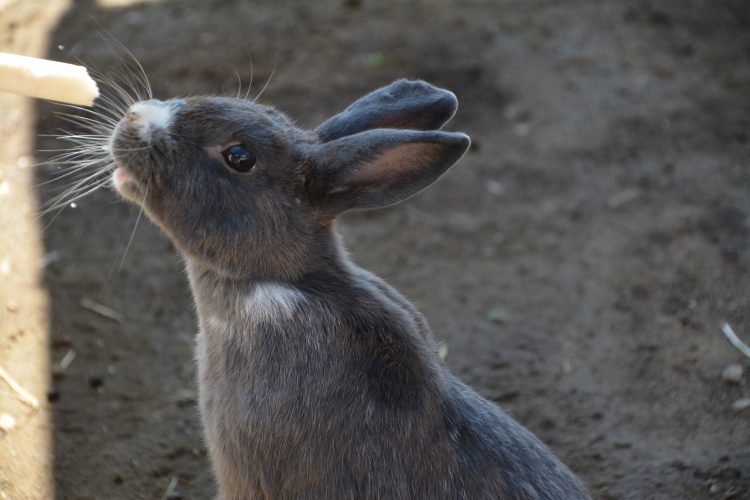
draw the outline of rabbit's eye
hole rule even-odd
[[[241,145],[233,145],[226,149],[222,154],[223,157],[227,165],[234,170],[241,172],[247,172],[251,170],[256,163],[256,159],[254,154]]]

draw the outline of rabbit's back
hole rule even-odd
[[[200,404],[212,461],[227,499],[260,497],[289,498],[587,498],[573,476],[534,436],[448,373],[434,352],[434,345],[417,310],[383,282],[365,272],[352,274],[350,282],[320,284],[304,289],[276,284],[255,285],[246,297],[212,279],[195,285],[202,330],[198,342]],[[328,294],[328,288],[339,290],[335,295]],[[217,304],[230,305],[222,312]],[[226,292],[226,300],[215,300]]]

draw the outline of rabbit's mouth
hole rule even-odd
[[[140,204],[145,200],[146,190],[142,185],[126,168],[118,165],[113,174],[112,175],[112,183],[117,192],[127,199]]]

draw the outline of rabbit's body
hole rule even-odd
[[[188,271],[197,302],[201,326],[197,347],[201,411],[213,463],[226,499],[263,498],[533,498],[563,499],[586,498],[579,483],[542,443],[492,404],[450,375],[438,357],[432,335],[421,316],[407,301],[379,278],[348,264],[328,275],[311,276],[296,283],[239,283],[191,265]]]
[[[119,166],[113,180],[121,194],[141,204],[149,216],[166,232],[184,255],[200,321],[197,348],[200,408],[211,459],[224,500],[263,498],[414,498],[589,499],[580,482],[540,441],[496,407],[452,376],[439,358],[432,333],[420,313],[384,281],[350,263],[333,229],[336,215],[350,208],[372,208],[400,201],[434,181],[454,163],[469,146],[466,135],[437,131],[455,112],[455,96],[422,82],[399,81],[360,100],[310,134],[299,130],[275,110],[242,101],[208,98],[135,105],[113,136],[113,154]]]

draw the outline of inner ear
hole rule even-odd
[[[419,192],[438,179],[464,154],[470,142],[466,134],[435,131],[425,131],[378,129],[347,136],[319,146],[314,155],[314,167],[309,175],[307,192],[311,203],[328,212],[338,213],[351,209],[366,209],[383,207],[397,203]]]
[[[369,187],[377,185],[379,190],[400,191],[399,184],[406,184],[417,179],[421,175],[426,174],[424,166],[434,161],[434,145],[415,143],[396,146],[376,155],[352,171],[339,183],[332,187],[330,194],[336,194],[350,192],[358,192]]]

